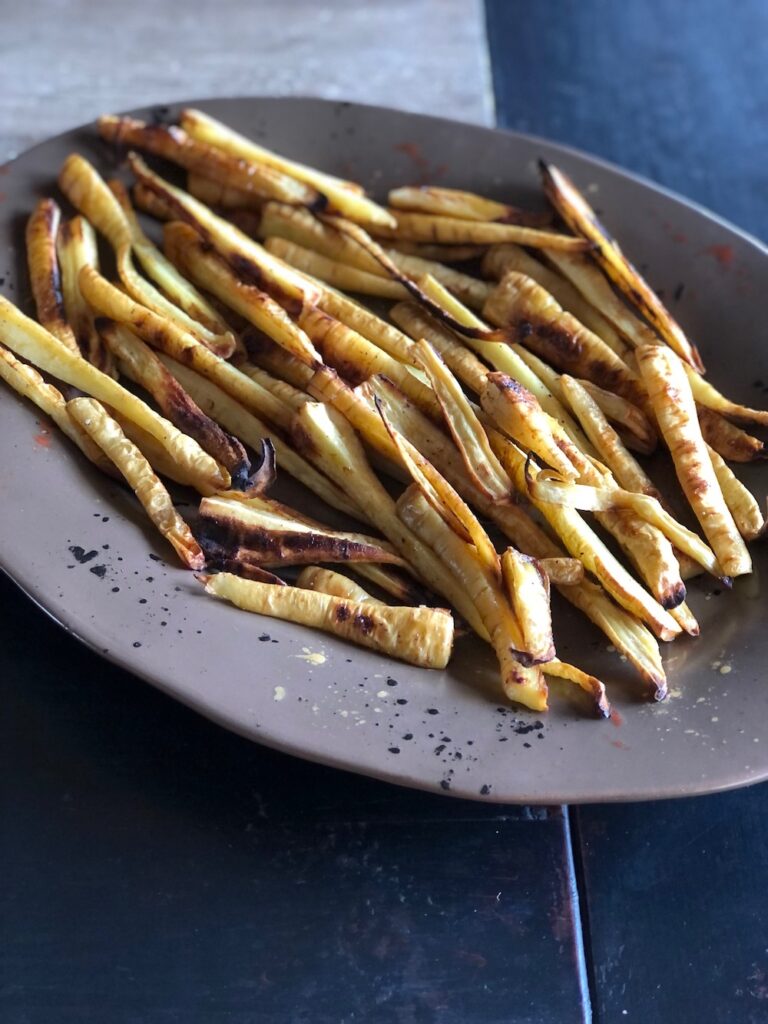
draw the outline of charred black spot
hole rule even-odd
[[[335,617],[338,622],[346,622],[350,617],[351,612],[347,604],[341,603],[335,608]]]
[[[680,606],[686,600],[686,586],[681,582],[675,586],[670,594],[664,596],[661,602],[663,608],[667,610],[671,610]]]
[[[366,635],[370,634],[374,628],[374,620],[370,615],[363,613],[357,613],[354,618],[354,624],[359,630],[361,632]]]
[[[104,578],[108,568],[104,565],[97,565],[90,568],[89,571],[93,574],[99,578]]]

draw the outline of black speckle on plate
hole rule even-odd
[[[90,568],[90,572],[99,578],[104,578],[106,574],[107,570],[106,565],[97,565]]]

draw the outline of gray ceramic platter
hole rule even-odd
[[[756,575],[723,594],[714,582],[694,582],[688,598],[703,628],[699,640],[681,639],[664,651],[671,696],[663,705],[649,703],[637,680],[589,623],[558,602],[554,610],[558,653],[603,677],[616,712],[613,723],[594,720],[579,695],[553,688],[550,711],[542,717],[505,706],[496,689],[496,667],[486,648],[471,639],[462,639],[446,673],[421,671],[284,622],[249,615],[205,596],[191,575],[176,566],[128,493],[96,473],[54,431],[48,432],[34,410],[3,388],[0,395],[0,564],[25,592],[65,628],[99,653],[229,729],[291,754],[405,785],[476,799],[533,803],[627,800],[688,795],[739,786],[768,777],[768,714],[766,597],[760,585],[766,569],[765,549],[755,548]],[[235,128],[292,157],[359,180],[381,199],[392,185],[430,180],[525,204],[540,204],[535,162],[540,156],[559,163],[587,193],[636,263],[642,266],[700,348],[713,380],[734,399],[759,406],[768,369],[763,307],[768,253],[760,244],[698,207],[595,159],[538,139],[385,109],[310,99],[243,99],[193,102]],[[75,148],[112,174],[113,162],[89,126],[40,144],[4,168],[0,177],[0,290],[31,312],[24,262],[23,223],[37,196],[55,192],[55,175],[64,157]],[[768,471],[749,466],[741,476],[760,494],[766,493]],[[316,500],[291,488],[277,492],[315,512]],[[109,700],[107,670],[103,700]]]

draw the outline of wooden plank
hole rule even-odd
[[[0,584],[3,641],[0,647],[0,771],[4,825],[0,833],[0,914],[2,918],[0,1016],[5,1024],[116,1021],[306,1021],[322,1024],[368,1020],[382,1022],[566,1024],[583,1021],[573,874],[569,863],[565,821],[559,809],[500,808],[436,797],[315,766],[256,746],[213,725],[91,653],[62,631],[2,577]]]
[[[485,123],[492,122],[492,103],[487,71],[482,0],[411,0],[355,5],[342,0],[291,0],[291,4],[229,0],[225,9],[212,4],[165,0],[161,8],[141,3],[128,8],[113,1],[74,0],[63,6],[49,0],[32,8],[22,4],[4,6],[0,47],[0,163],[47,137],[108,112],[184,99],[246,95],[310,95],[380,104]]]
[[[597,1022],[706,1020],[726,1024],[757,1024],[768,1019],[768,920],[765,913],[766,878],[768,874],[768,785],[732,793],[679,802],[580,808],[576,815],[578,844],[587,896],[595,990],[594,1002]]]

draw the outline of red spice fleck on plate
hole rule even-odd
[[[735,256],[734,251],[732,246],[727,244],[715,244],[706,248],[705,252],[714,257],[721,266],[726,267],[730,266],[733,262]]]

